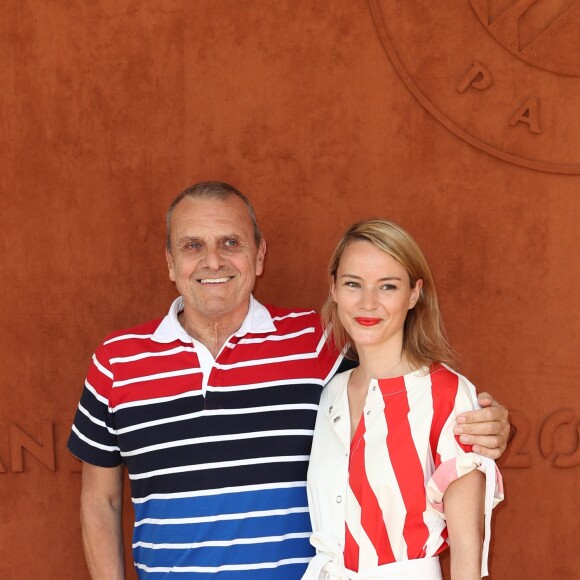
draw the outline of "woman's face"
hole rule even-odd
[[[332,296],[337,305],[339,318],[345,329],[359,351],[364,347],[381,346],[402,349],[404,323],[408,310],[415,306],[422,284],[422,280],[418,280],[414,288],[410,288],[410,278],[404,267],[397,260],[365,241],[356,241],[349,244],[344,250],[332,288]]]

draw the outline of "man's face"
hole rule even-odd
[[[166,252],[170,279],[174,282],[185,303],[185,317],[193,323],[201,324],[205,322],[242,323],[249,306],[249,298],[257,276],[262,273],[265,250],[265,241],[256,247],[253,225],[245,205],[236,195],[222,200],[184,198],[175,208],[170,220],[171,240],[171,250]]]

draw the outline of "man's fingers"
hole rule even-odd
[[[478,422],[470,423],[465,423],[455,426],[454,431],[455,434],[485,435],[503,435],[506,429],[504,423],[499,421],[495,421],[488,419],[482,419]]]
[[[500,447],[504,443],[504,439],[503,435],[468,435],[464,434],[459,437],[460,442],[464,444],[471,445],[477,445],[483,447]]]
[[[489,393],[485,392],[482,392],[478,394],[478,401],[481,407],[487,407],[492,405],[493,404],[498,405],[498,404]]]
[[[457,423],[460,425],[471,424],[481,422],[498,422],[507,423],[508,413],[506,408],[494,401],[493,405],[478,410],[461,413],[457,418]]]
[[[500,457],[507,445],[510,428],[507,409],[496,401],[487,393],[481,393],[478,397],[478,402],[482,408],[474,411],[465,412],[459,415],[453,432],[459,436],[461,443],[473,446],[473,451],[483,456],[495,459]]]
[[[469,435],[461,435],[460,438],[461,443],[473,446],[473,450],[474,452],[489,458],[495,459],[499,458],[505,449],[506,445],[506,438],[501,435],[481,435],[477,436]]]
[[[473,451],[478,454],[482,456],[487,457],[494,460],[498,459],[503,453],[505,449],[505,445],[500,447],[496,447],[491,449],[483,446],[477,445],[473,445]]]
[[[467,412],[460,414],[457,418],[457,423],[461,425],[470,424],[475,424],[481,422],[492,422],[505,420],[502,411],[503,407],[488,407],[477,410]]]

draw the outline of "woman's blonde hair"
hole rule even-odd
[[[455,365],[456,355],[447,341],[443,323],[439,308],[437,294],[432,275],[424,256],[414,239],[403,228],[392,222],[380,218],[357,223],[351,226],[341,239],[332,255],[329,266],[331,281],[335,283],[340,261],[347,246],[354,241],[365,241],[394,258],[403,266],[409,275],[411,288],[415,287],[417,280],[421,279],[423,283],[419,297],[413,309],[409,310],[405,319],[402,351],[411,365],[416,368],[440,362]],[[347,350],[349,358],[357,358],[355,347],[340,320],[336,303],[330,293],[322,309],[322,321],[339,351]]]

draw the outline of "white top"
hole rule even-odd
[[[347,389],[350,371],[335,377],[323,392],[317,420],[308,476],[309,503],[314,534],[312,542],[314,546],[323,537],[325,545],[334,543],[340,550],[329,559],[347,571],[358,571],[362,578],[367,571],[374,573],[386,564],[434,557],[448,545],[442,498],[447,486],[456,479],[476,469],[486,472],[486,551],[489,540],[489,521],[492,507],[504,498],[501,477],[493,462],[472,452],[470,447],[460,444],[453,432],[456,416],[460,413],[478,408],[475,388],[466,378],[443,365],[435,365],[430,372],[427,368],[398,378],[371,380],[361,420],[352,441]],[[482,575],[487,575],[487,550],[482,557]],[[321,557],[316,557],[310,568],[320,565]]]

